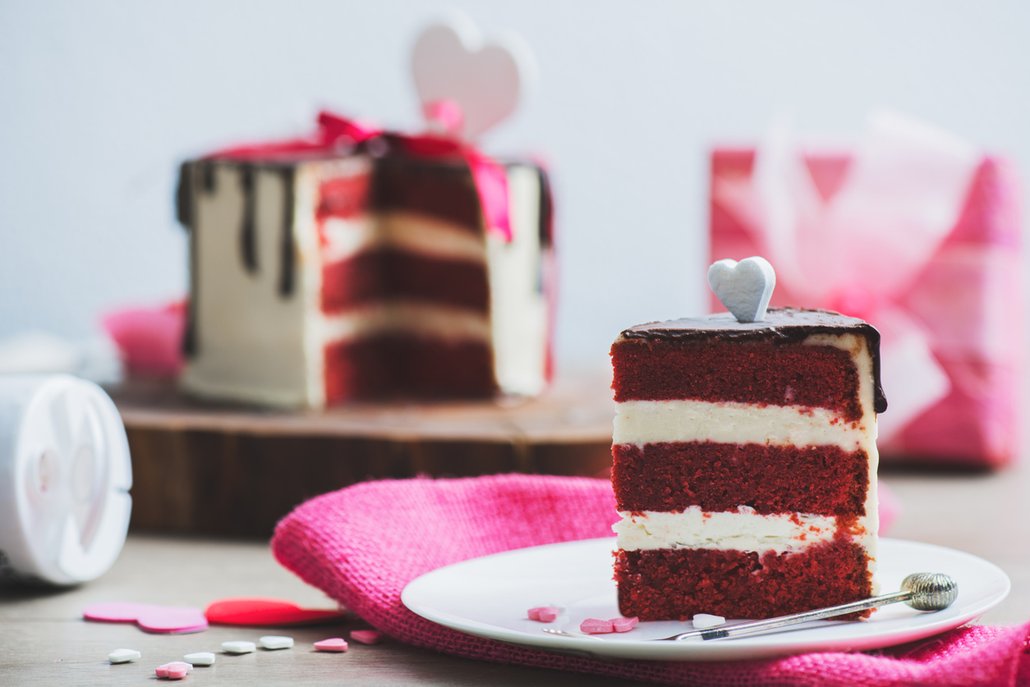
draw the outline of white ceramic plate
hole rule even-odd
[[[922,571],[943,572],[956,579],[960,592],[954,605],[940,612],[922,613],[900,603],[880,608],[867,621],[817,621],[773,634],[709,641],[662,642],[649,640],[692,629],[690,622],[661,621],[641,623],[635,630],[622,634],[585,636],[579,633],[578,624],[587,617],[609,618],[618,616],[612,564],[613,537],[527,548],[469,560],[433,571],[412,581],[402,592],[402,602],[413,612],[436,623],[473,635],[551,650],[622,658],[703,661],[751,659],[808,652],[876,649],[921,639],[959,626],[974,619],[1002,601],[1011,589],[1008,577],[998,567],[973,555],[929,544],[889,539],[880,539],[878,575],[882,592],[895,591],[906,574]],[[526,619],[527,608],[552,604],[566,610],[554,623],[544,624]],[[544,634],[543,627],[553,627],[577,634],[571,637]]]

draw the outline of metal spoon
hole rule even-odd
[[[686,632],[649,641],[679,641],[692,639],[711,640],[736,637],[762,633],[810,621],[829,618],[901,602],[921,611],[936,611],[948,608],[958,596],[958,586],[954,579],[943,573],[912,573],[902,581],[900,591],[845,604],[804,612],[744,623],[728,627],[719,627]],[[580,637],[576,634],[544,627],[543,631],[549,634]]]

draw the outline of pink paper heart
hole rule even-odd
[[[86,620],[101,622],[134,622],[144,631],[154,633],[196,633],[207,629],[208,623],[200,609],[188,607],[178,607],[126,602],[104,602],[90,605],[83,611],[83,616]]]
[[[90,605],[83,612],[83,616],[86,620],[102,622],[135,622],[139,615],[152,607],[153,605],[128,602],[103,602]]]
[[[179,634],[200,632],[207,629],[208,623],[200,609],[183,607],[170,607],[154,606],[140,614],[136,621],[139,627],[145,631],[153,633],[160,633]]]

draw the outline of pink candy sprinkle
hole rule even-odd
[[[628,632],[637,626],[639,622],[638,617],[618,617],[610,620],[616,633]]]
[[[559,609],[552,607],[540,609],[538,616],[538,621],[545,623],[550,623],[556,620],[560,613]]]
[[[583,633],[590,634],[604,634],[614,632],[613,621],[593,618],[589,618],[581,622],[580,629]]]
[[[527,613],[528,618],[539,622],[550,623],[557,619],[557,618],[560,613],[560,608],[553,606],[545,606],[539,607],[530,608]]]
[[[348,643],[343,638],[337,637],[317,641],[313,644],[316,651],[341,653],[348,651]]]
[[[380,632],[373,630],[355,630],[350,633],[350,638],[354,641],[358,642],[362,644],[371,645],[377,644],[381,641],[382,637]]]
[[[617,617],[612,619],[606,620],[594,618],[589,618],[583,621],[580,626],[580,630],[584,633],[589,634],[604,634],[616,632],[619,633],[627,632],[633,629],[638,625],[639,621],[638,617]]]
[[[183,679],[192,669],[192,665],[188,663],[180,661],[176,661],[158,666],[155,671],[157,677],[175,680]]]

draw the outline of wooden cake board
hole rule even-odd
[[[506,473],[606,476],[610,465],[611,428],[614,408],[607,380],[600,375],[559,381],[549,392],[537,399],[502,399],[486,402],[412,402],[350,405],[319,412],[287,412],[202,402],[179,393],[171,383],[134,381],[110,390],[127,429],[133,468],[132,530],[256,537],[270,537],[276,522],[301,502],[317,495],[365,480],[419,476],[456,477]]]

